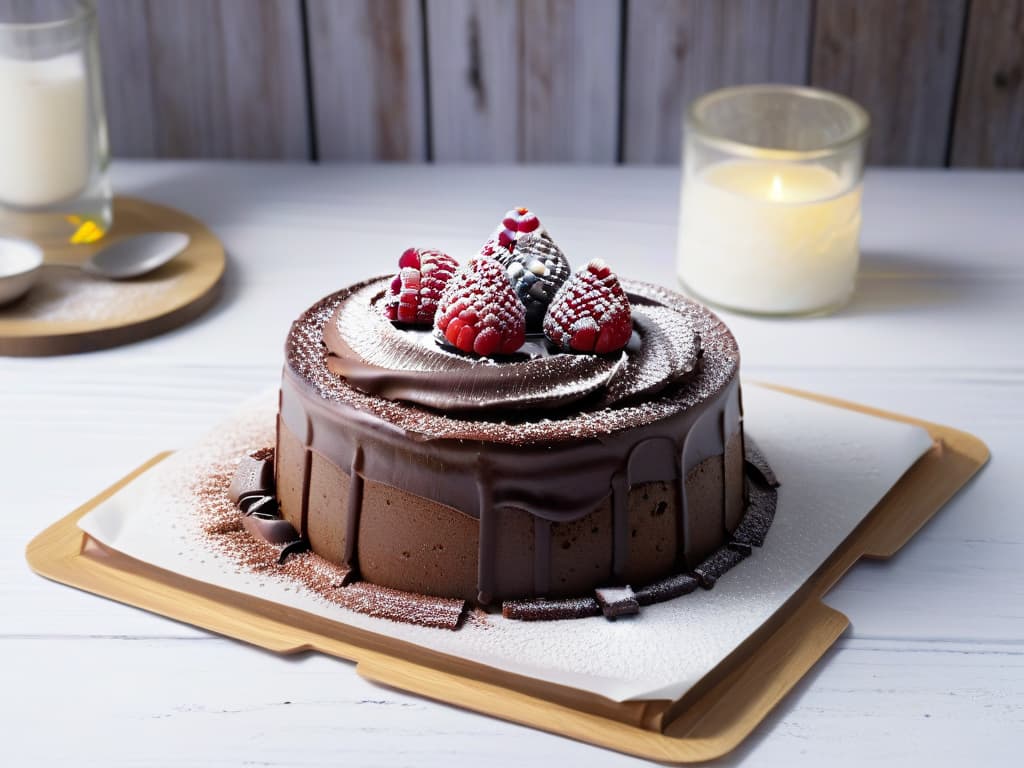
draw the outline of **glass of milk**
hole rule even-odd
[[[96,13],[90,2],[60,2],[0,4],[0,235],[31,239],[45,245],[90,242],[102,236],[111,226],[111,189],[107,178],[108,150],[105,115],[101,91]]]
[[[766,315],[825,314],[843,305],[854,291],[858,266],[863,166],[869,126],[868,113],[849,99],[818,89],[784,85],[753,85],[722,89],[698,98],[685,117],[680,224],[678,246],[678,273],[685,289],[700,299],[730,309]]]

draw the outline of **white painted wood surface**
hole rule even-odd
[[[678,173],[673,169],[520,167],[396,167],[151,162],[114,164],[118,191],[181,207],[206,221],[224,241],[231,258],[224,299],[211,313],[187,328],[130,347],[68,358],[0,361],[0,455],[4,524],[0,529],[0,678],[4,765],[159,766],[264,765],[640,765],[635,760],[366,684],[346,664],[315,656],[284,659],[40,579],[27,569],[22,552],[31,536],[159,450],[188,444],[242,398],[276,381],[287,324],[308,304],[346,282],[389,269],[393,256],[409,244],[440,245],[462,256],[476,246],[506,208],[522,201],[535,208],[575,262],[601,255],[633,276],[673,285]],[[853,626],[837,647],[740,749],[722,764],[809,766],[1014,765],[1024,733],[1024,520],[1020,500],[1021,432],[1024,428],[1023,259],[1024,173],[869,171],[865,194],[864,268],[855,301],[833,318],[791,321],[725,316],[742,344],[744,375],[816,390],[954,425],[980,435],[993,450],[992,464],[891,562],[859,564],[832,592],[828,602],[851,617]]]

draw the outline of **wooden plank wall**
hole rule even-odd
[[[895,3],[890,0],[817,0],[810,82],[814,85],[847,94],[865,106],[872,116],[872,138],[868,155],[868,163],[935,166],[945,164],[959,63],[966,0],[901,0]]]
[[[951,143],[951,161],[952,165],[1003,167],[1024,165],[1024,0],[971,0]]]
[[[430,0],[426,4],[432,157],[439,161],[537,161],[616,162],[618,152],[621,55],[620,4],[619,0],[524,0],[516,4],[503,0]]]
[[[727,0],[709,3],[702,0],[635,0],[628,4],[624,134],[623,159],[627,162],[679,162],[681,147],[681,116],[687,104],[704,92],[728,85],[761,82],[806,83],[812,3],[808,0]]]
[[[122,156],[209,157],[300,160],[312,157],[304,56],[304,29],[301,0],[215,0],[99,0],[98,5],[105,95],[113,154]]]
[[[427,159],[428,137],[427,127],[422,4],[417,0],[306,0],[312,87],[313,117],[319,158],[326,161],[358,161],[383,160],[422,161]]]
[[[886,165],[1024,167],[1024,0],[174,0],[96,0],[100,18],[105,90],[113,152],[118,156],[209,157],[337,161],[673,163],[679,160],[682,110],[695,96],[723,85],[767,81],[807,83],[848,94],[866,106],[874,118],[869,162]],[[13,8],[45,8],[61,0],[0,0],[0,19]]]

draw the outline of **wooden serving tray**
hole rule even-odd
[[[47,250],[40,282],[20,301],[0,308],[0,356],[38,356],[77,353],[130,343],[162,333],[194,320],[215,301],[226,264],[225,252],[219,240],[202,222],[176,209],[129,197],[114,198],[114,223],[110,232],[95,243],[61,246]],[[125,236],[162,231],[184,232],[191,238],[187,247],[174,260],[147,276],[123,282],[102,281],[102,295],[89,294],[99,279],[81,275],[79,270],[62,265],[84,263],[95,251]],[[51,303],[66,301],[66,308],[54,316],[38,298],[55,285],[61,280],[66,296],[49,296]],[[147,285],[158,285],[161,289],[139,294]],[[96,312],[97,304],[102,304],[103,312]]]
[[[806,392],[766,385],[784,393],[926,428],[936,443],[913,465],[867,517],[796,594],[769,621],[681,699],[617,702],[589,693],[510,674],[348,626],[298,610],[189,579],[140,562],[100,545],[77,528],[77,519],[171,454],[158,455],[110,488],[41,533],[28,546],[27,559],[33,570],[48,578],[283,654],[316,651],[355,662],[357,672],[367,679],[447,703],[603,747],[662,762],[681,763],[711,760],[732,751],[823,655],[848,626],[848,618],[821,602],[824,595],[859,558],[890,558],[985,464],[990,453],[978,438],[958,430]]]

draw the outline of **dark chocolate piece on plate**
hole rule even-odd
[[[595,595],[604,615],[608,620],[613,621],[622,616],[638,614],[640,606],[634,593],[630,586],[620,587],[610,587],[595,589]]]
[[[584,598],[552,599],[545,598],[522,600],[510,600],[502,602],[502,614],[504,618],[525,621],[543,621],[584,618],[602,615],[602,611],[596,599],[588,597]]]
[[[742,519],[732,534],[732,542],[743,543],[756,547],[761,547],[772,523],[776,511],[777,501],[777,491],[772,488],[766,488],[756,483],[748,480],[746,484],[748,496],[748,503]]]
[[[356,569],[346,565],[332,563],[333,570],[337,575],[337,580],[334,586],[341,587],[347,587],[356,583],[358,573]]]
[[[269,495],[274,492],[274,467],[272,459],[258,458],[249,455],[242,458],[236,470],[229,488],[229,496],[232,502],[237,504],[246,497],[256,495],[260,496]]]
[[[717,550],[697,567],[694,572],[701,586],[705,589],[710,589],[714,587],[717,580],[729,570],[747,557],[748,555],[726,546]]]
[[[280,552],[278,560],[278,564],[284,564],[288,557],[293,554],[298,554],[310,550],[310,542],[306,539],[298,539],[285,545]]]
[[[299,535],[291,523],[278,517],[269,517],[254,515],[242,517],[242,525],[252,536],[260,538],[272,544],[282,544],[299,540]]]
[[[271,495],[253,495],[243,497],[239,504],[241,511],[247,516],[256,516],[269,519],[280,517],[278,503],[276,497]]]
[[[754,470],[764,484],[772,488],[776,488],[781,484],[768,462],[764,454],[754,440],[748,434],[744,434],[745,458],[746,464]]]
[[[642,606],[667,601],[691,593],[699,586],[697,578],[693,574],[684,573],[665,578],[637,590],[635,594],[637,602]]]

